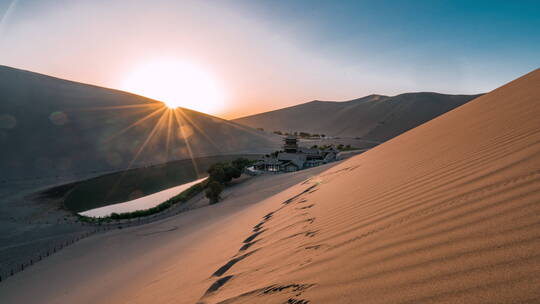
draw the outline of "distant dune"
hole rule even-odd
[[[117,170],[131,166],[139,166],[150,163],[160,163],[170,160],[190,157],[190,151],[196,156],[238,153],[265,152],[272,150],[279,140],[246,127],[234,124],[212,116],[186,109],[177,110],[180,129],[175,117],[160,102],[125,92],[83,84],[16,69],[0,66],[0,164],[1,180],[76,174],[83,176],[94,171]]]
[[[540,261],[540,70],[536,70],[461,107],[262,201],[255,202],[276,190],[275,185],[283,185],[309,171],[271,177],[229,190],[222,203],[203,208],[154,224],[112,232],[76,244],[0,284],[0,301],[8,303],[36,303],[40,301],[62,303],[308,303],[540,303]]]
[[[410,93],[393,96],[371,95],[361,98],[344,102],[320,101],[314,101],[282,109],[236,119],[232,121],[255,128],[263,128],[269,131],[302,131],[333,136],[360,137],[370,140],[385,141],[466,103],[481,95],[449,95],[434,93],[423,92],[421,93]]]

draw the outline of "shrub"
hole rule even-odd
[[[208,179],[211,181],[216,181],[222,183],[226,183],[228,178],[224,168],[224,164],[222,163],[216,163],[209,168],[207,172],[209,175]]]
[[[245,168],[251,164],[251,162],[249,159],[245,158],[238,158],[234,160],[233,159],[232,164],[233,166],[241,171],[245,170],[243,169]]]
[[[228,180],[226,181],[228,182],[234,178],[238,178],[240,177],[242,173],[241,169],[238,168],[234,166],[228,165],[230,166],[225,166],[224,169]]]
[[[218,202],[220,197],[220,195],[223,190],[223,185],[220,183],[216,181],[212,181],[208,183],[207,188],[205,193],[207,198],[210,200],[210,204],[214,204]]]
[[[328,145],[323,145],[319,146],[320,151],[321,150],[324,150],[329,148],[332,146]]]

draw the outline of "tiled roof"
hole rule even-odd
[[[277,159],[281,161],[290,161],[300,168],[303,168],[304,163],[306,159],[306,156],[302,154],[290,153],[283,153],[283,152],[278,154]]]
[[[312,155],[316,155],[320,154],[320,150],[318,149],[314,149],[302,147],[300,147],[299,150],[300,152]]]

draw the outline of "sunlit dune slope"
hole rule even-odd
[[[360,137],[371,140],[380,141],[386,141],[472,100],[480,95],[451,95],[428,92],[402,94],[395,96],[372,95],[344,102],[320,101],[314,101],[290,107],[240,118],[233,120],[238,123],[255,128],[261,127],[270,131],[280,130],[289,132],[301,131],[332,136],[351,137]]]
[[[271,151],[278,140],[244,126],[240,126],[209,115],[185,109],[170,110],[157,101],[120,91],[83,84],[7,67],[0,66],[0,163],[1,179],[48,177],[77,174],[83,176],[95,171],[115,170],[152,163],[160,163],[168,160],[209,155]]]
[[[210,303],[229,300],[225,303],[349,303],[531,303],[540,301],[540,161],[540,70],[536,70],[468,104],[327,171],[319,176],[288,191],[290,199],[273,202],[266,215],[252,221],[253,227],[245,227],[245,241],[239,240],[235,245],[250,248],[239,251],[214,272],[212,285],[200,301]]]

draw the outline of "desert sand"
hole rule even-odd
[[[87,239],[40,263],[0,284],[0,303],[373,303],[540,303],[540,80],[539,69],[366,152],[352,158],[259,202],[248,200],[275,183],[255,183],[219,204],[185,213],[158,223],[114,232]],[[283,179],[298,178],[299,174],[278,176]]]
[[[220,226],[224,223],[234,223],[238,214],[244,209],[248,210],[261,201],[329,168],[338,163],[332,163],[327,165],[297,172],[292,174],[270,175],[244,179],[239,183],[225,189],[223,196],[224,200],[217,205],[208,206],[208,200],[199,196],[189,203],[189,209],[198,208],[167,219],[136,227],[109,232],[84,239],[43,260],[7,279],[0,282],[0,303],[115,303],[133,300],[123,292],[131,292],[129,288],[124,291],[119,290],[128,286],[127,282],[133,279],[140,278],[143,285],[155,280],[154,275],[173,264],[181,268],[185,276],[182,282],[188,286],[193,282],[197,282],[196,289],[179,302],[184,303],[192,303],[198,299],[206,287],[198,281],[206,279],[207,258],[216,253],[211,250],[213,242],[221,236]],[[225,251],[215,257],[216,261],[226,258],[230,252]],[[198,240],[204,240],[201,247],[194,245]],[[143,256],[150,258],[146,263]],[[183,258],[178,261],[178,254]],[[200,258],[199,262],[192,261]]]

